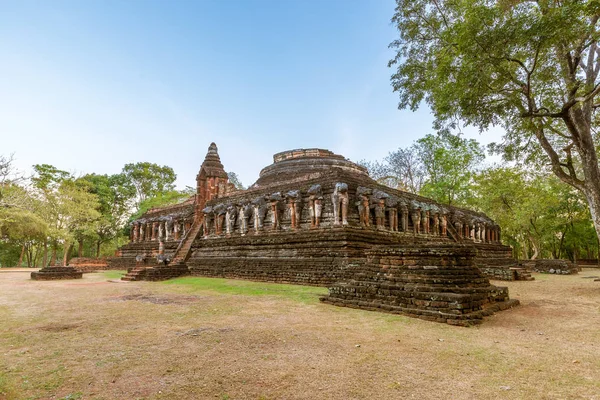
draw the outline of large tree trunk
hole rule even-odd
[[[96,258],[99,258],[100,254],[101,246],[101,242],[99,239],[96,243]]]
[[[600,244],[600,182],[593,183],[588,181],[586,186],[598,186],[598,188],[592,188],[584,193],[586,196],[590,210],[593,223],[596,230],[597,236]],[[600,265],[600,259],[599,262]]]
[[[48,262],[47,264],[48,258],[48,242],[47,237],[45,237],[44,242],[44,248],[43,259],[43,263],[42,268],[44,268],[48,266]]]
[[[36,268],[38,267],[38,263],[39,247],[40,246],[36,245],[33,259],[33,264]]]
[[[26,253],[27,267],[30,268],[32,267],[32,255],[31,246],[29,243],[27,246]]]
[[[57,248],[56,243],[53,243],[52,251],[51,256],[50,262],[50,266],[55,266],[56,264],[57,252]]]
[[[83,257],[83,240],[79,240],[78,253],[78,257]]]
[[[18,267],[21,267],[22,265],[23,260],[25,253],[25,243],[24,245],[23,243],[22,248],[18,263]]]
[[[63,258],[63,266],[67,266],[70,256],[70,254],[73,244],[69,242],[65,242]]]
[[[539,252],[537,244],[536,244],[532,235],[529,235],[529,239],[532,247],[533,247],[533,252],[534,252],[530,259],[530,260],[534,260],[538,258]]]

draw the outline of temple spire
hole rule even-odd
[[[197,182],[196,207],[196,216],[200,216],[200,210],[204,208],[206,202],[214,198],[223,196],[227,190],[228,176],[224,169],[219,157],[217,145],[213,142],[209,147],[203,163],[196,178]]]

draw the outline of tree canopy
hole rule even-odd
[[[600,18],[600,1],[558,1],[424,0],[399,0],[392,21],[398,28],[399,38],[390,44],[397,54],[388,65],[398,68],[392,76],[393,89],[400,95],[399,107],[416,110],[424,100],[430,106],[436,118],[435,128],[452,129],[461,123],[475,126],[483,131],[494,125],[505,129],[504,140],[493,148],[509,160],[542,162],[549,165],[556,176],[582,193],[586,197],[596,229],[600,235],[600,169],[598,163],[599,134],[598,125],[600,55],[598,22]]]
[[[174,190],[175,186],[176,175],[172,168],[167,166],[161,166],[153,163],[145,162],[139,162],[134,164],[130,163],[125,165],[122,171],[127,181],[131,183],[135,189],[136,193],[136,206],[139,206],[144,201],[149,198],[154,197],[164,192]]]
[[[79,244],[77,253],[81,256],[84,252],[89,256],[109,255],[128,240],[127,225],[133,215],[140,215],[150,208],[179,202],[189,198],[194,193],[188,189],[181,191],[174,190],[175,173],[170,167],[147,163],[127,164],[121,173],[111,175],[89,174],[78,176],[48,164],[34,164],[32,177],[26,177],[14,169],[12,156],[0,156],[0,265],[21,265],[24,258],[28,266],[53,265],[62,257],[62,263],[67,263],[75,243]]]

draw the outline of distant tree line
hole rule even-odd
[[[99,256],[112,255],[116,249],[128,241],[129,229],[128,222],[153,207],[180,202],[192,196],[193,190],[175,191],[176,175],[171,167],[145,162],[125,165],[120,173],[111,175],[91,174],[77,176],[47,164],[34,165],[32,176],[27,176],[15,170],[12,156],[0,156],[0,266],[22,266],[37,267],[67,263],[71,256]]]
[[[431,198],[442,203],[474,209],[485,213],[496,221],[502,228],[503,242],[513,247],[514,255],[520,259],[541,258],[598,259],[598,240],[585,196],[577,189],[559,180],[546,165],[529,160],[526,164],[514,162],[501,165],[487,163],[485,150],[477,141],[443,131],[438,134],[429,134],[405,148],[399,148],[380,161],[360,161],[368,170],[373,178],[389,186]]]

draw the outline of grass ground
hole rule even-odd
[[[509,286],[511,297],[521,299],[522,306],[496,314],[477,327],[463,328],[392,315],[323,305],[317,297],[327,291],[321,288],[204,278],[182,278],[166,282],[108,283],[123,273],[112,271],[85,275],[82,280],[47,282],[31,281],[27,272],[0,272],[0,399],[456,399],[600,399],[600,283],[585,277],[600,274],[599,270],[587,270],[575,276],[536,275],[533,282],[495,282]]]

